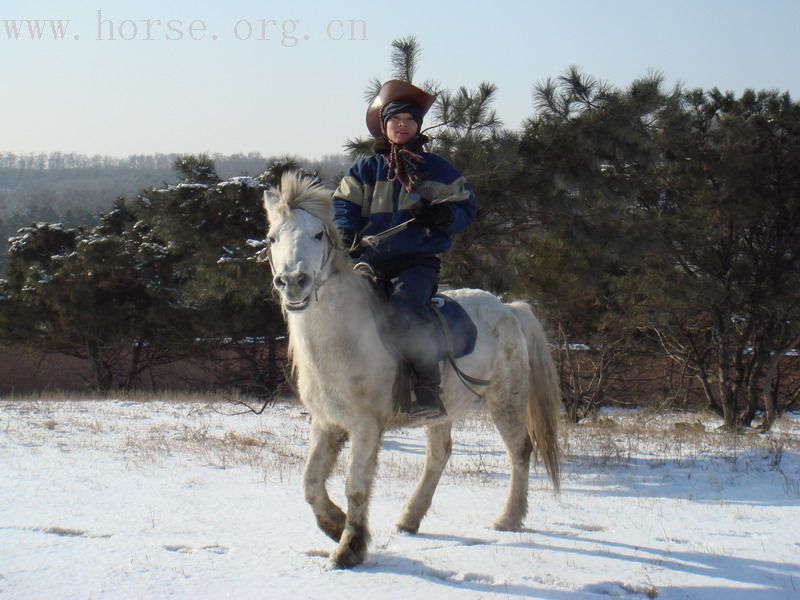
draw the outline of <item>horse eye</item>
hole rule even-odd
[[[269,245],[273,245],[276,241],[275,237],[271,235],[267,236],[266,240]]]
[[[324,231],[321,231],[315,235],[314,238],[316,240],[322,240]]]

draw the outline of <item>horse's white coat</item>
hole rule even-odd
[[[428,446],[423,473],[400,516],[398,528],[415,533],[431,502],[432,496],[451,451],[450,422],[463,415],[476,399],[449,367],[443,370],[442,389],[447,416],[435,421],[414,421],[393,411],[392,387],[397,364],[380,339],[376,322],[383,311],[366,279],[352,271],[331,219],[330,192],[291,173],[283,176],[280,191],[265,193],[265,204],[270,224],[271,264],[287,319],[291,353],[301,400],[313,415],[309,454],[304,474],[305,493],[321,528],[339,544],[330,557],[337,567],[351,567],[364,561],[368,541],[367,510],[381,436],[389,428],[404,426],[428,426]],[[526,303],[505,304],[491,294],[476,289],[448,292],[463,305],[479,329],[475,352],[459,360],[461,370],[492,383],[481,391],[506,445],[511,466],[510,487],[505,507],[494,526],[500,529],[520,529],[527,510],[527,492],[530,458],[534,441],[554,483],[558,486],[559,464],[557,430],[560,396],[555,370],[541,326]],[[330,500],[325,485],[345,439],[351,443],[349,472],[346,484],[347,514]]]

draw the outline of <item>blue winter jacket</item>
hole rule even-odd
[[[476,204],[474,193],[465,179],[449,161],[435,154],[423,153],[424,163],[417,168],[423,175],[424,181],[411,196],[398,181],[387,182],[388,165],[385,155],[377,154],[356,162],[341,182],[334,195],[334,221],[339,231],[361,232],[361,236],[378,234],[413,217],[409,209],[422,197],[438,202],[446,202],[451,207],[452,217],[450,223],[440,229],[429,229],[412,226],[397,234],[380,242],[375,248],[364,248],[364,259],[380,261],[392,258],[434,255],[448,250],[452,244],[451,236],[464,230],[475,220]]]

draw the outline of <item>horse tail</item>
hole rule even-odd
[[[556,491],[560,490],[560,479],[561,461],[559,443],[559,428],[561,401],[561,393],[558,374],[543,327],[534,314],[529,304],[522,302],[514,302],[508,305],[519,323],[527,341],[530,369],[529,373],[530,381],[527,409],[527,426],[530,437],[542,458],[551,481]]]

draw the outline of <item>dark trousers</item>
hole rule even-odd
[[[372,264],[377,274],[390,282],[389,299],[392,328],[395,346],[405,360],[411,363],[416,376],[418,385],[439,386],[440,380],[437,335],[429,303],[430,298],[434,295],[438,287],[439,259],[434,256],[400,259]]]

